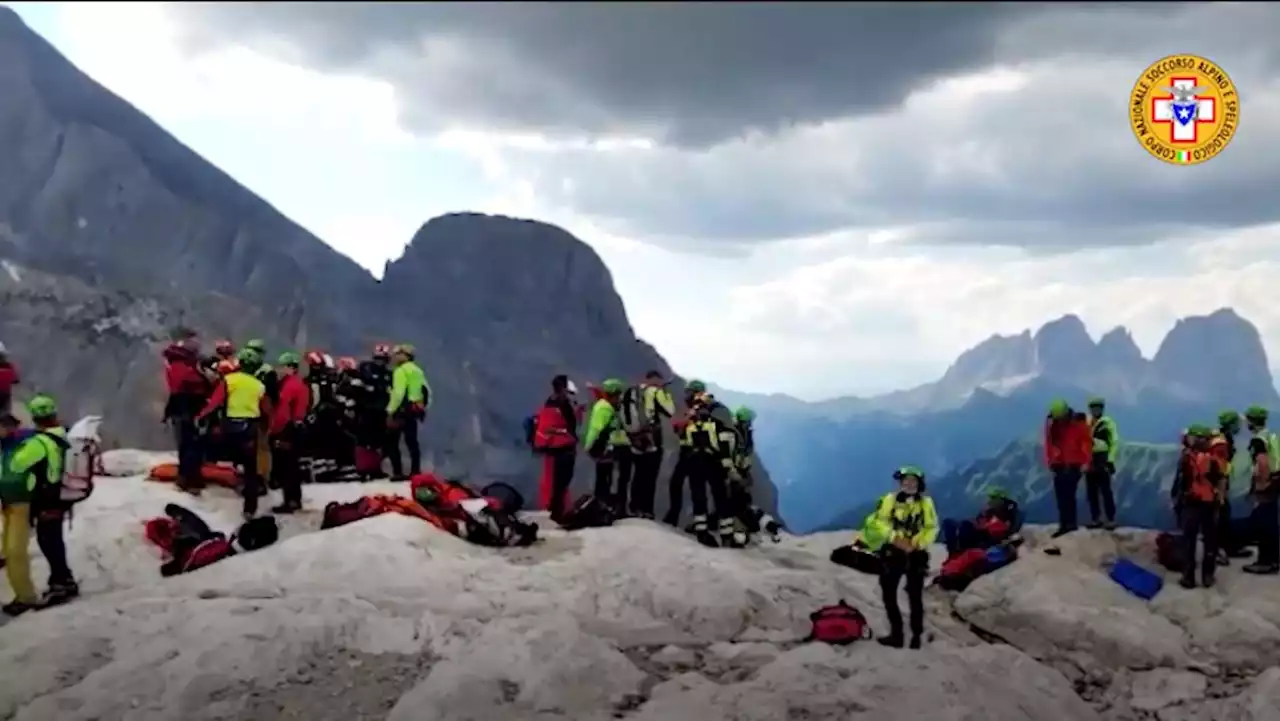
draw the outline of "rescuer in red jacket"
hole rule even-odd
[[[1052,476],[1059,517],[1059,527],[1053,536],[1059,537],[1078,529],[1077,508],[1077,490],[1084,471],[1091,461],[1092,449],[1091,431],[1086,416],[1073,410],[1064,400],[1058,399],[1051,403],[1044,429],[1045,462]]]
[[[283,496],[282,503],[272,509],[273,513],[282,514],[294,513],[302,508],[302,484],[304,475],[301,460],[302,435],[305,421],[310,407],[310,390],[299,375],[300,356],[293,352],[284,352],[278,359],[276,373],[279,380],[278,391],[278,402],[272,410],[269,435],[271,445],[273,478],[278,482]]]
[[[163,420],[173,430],[178,459],[178,477],[176,483],[181,489],[194,493],[199,492],[203,485],[201,469],[205,454],[205,442],[197,428],[195,419],[206,402],[211,390],[211,383],[200,370],[199,348],[192,338],[173,342],[162,353],[165,364],[165,378],[168,394]]]
[[[542,507],[550,511],[553,519],[559,519],[566,510],[567,499],[575,468],[578,442],[579,407],[575,401],[576,387],[565,375],[556,375],[551,382],[552,391],[535,418],[534,424],[533,449],[543,457],[543,466],[540,484],[540,499]]]

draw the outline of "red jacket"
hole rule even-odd
[[[206,396],[208,392],[208,382],[197,368],[198,358],[193,352],[179,346],[171,346],[164,351],[163,356],[166,362],[165,373],[166,386],[170,394]]]
[[[1072,466],[1087,466],[1092,460],[1092,433],[1084,414],[1072,411],[1062,420],[1046,419],[1044,430],[1045,463],[1050,467],[1061,465]]]
[[[300,423],[304,421],[309,410],[310,398],[310,392],[305,382],[294,372],[287,375],[282,375],[278,390],[278,399],[271,418],[270,433],[274,435],[282,432],[293,423]]]
[[[568,399],[561,400],[553,397],[547,399],[535,418],[534,448],[538,450],[549,451],[576,447],[578,442],[577,433],[577,410]]]
[[[7,395],[11,393],[13,386],[19,383],[20,379],[19,373],[17,367],[11,362],[7,361],[5,362],[0,362],[0,395]]]

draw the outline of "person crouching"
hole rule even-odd
[[[864,541],[870,549],[879,553],[883,563],[880,579],[883,602],[890,626],[890,634],[879,639],[879,644],[900,649],[904,644],[903,620],[898,601],[898,587],[904,576],[910,611],[911,649],[920,649],[924,618],[923,591],[929,563],[929,547],[938,536],[938,519],[932,499],[925,495],[925,474],[917,467],[906,465],[893,474],[900,487],[896,492],[885,495],[864,525]]]

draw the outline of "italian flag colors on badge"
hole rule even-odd
[[[1184,163],[1191,163],[1191,156],[1190,152],[1186,151],[1177,151],[1177,158],[1179,162]]]

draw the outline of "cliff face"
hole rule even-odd
[[[176,324],[194,327],[207,339],[264,337],[273,349],[318,347],[363,357],[374,342],[413,342],[438,398],[424,435],[428,461],[447,473],[506,480],[530,489],[536,470],[521,437],[520,422],[545,395],[550,376],[566,371],[581,384],[609,376],[636,378],[650,368],[671,372],[657,352],[636,338],[606,267],[590,247],[559,228],[531,221],[468,214],[450,215],[427,222],[379,282],[169,135],[143,114],[81,73],[7,8],[0,7],[0,178],[0,336],[24,369],[27,389],[57,393],[68,414],[106,413],[109,443],[154,447],[167,443],[159,414],[162,393],[158,349]],[[766,477],[757,493],[772,508],[773,490]]]

